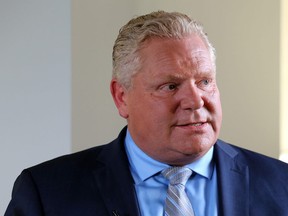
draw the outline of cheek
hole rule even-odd
[[[221,127],[222,121],[222,109],[221,102],[219,94],[215,94],[211,97],[209,97],[209,99],[207,103],[206,107],[208,110],[211,116],[212,122],[213,122],[213,126],[214,130],[218,132],[219,133]]]
[[[145,103],[146,108],[145,113],[142,117],[142,119],[147,118],[143,121],[150,121],[151,125],[151,126],[148,127],[155,127],[154,130],[158,131],[168,127],[173,123],[171,123],[175,117],[175,114],[177,107],[173,101],[168,99],[161,99],[161,100],[153,98],[154,99],[149,100],[149,102]]]
[[[152,93],[151,93],[145,97],[146,103],[147,108],[151,110],[151,112],[161,113],[166,114],[175,112],[175,111],[177,107],[177,103],[174,97],[173,96],[165,97],[160,97]]]
[[[207,103],[210,109],[215,112],[220,114],[221,112],[222,114],[222,110],[220,97],[220,93],[217,87],[216,86],[212,93],[208,94],[207,95]]]
[[[211,98],[210,96],[209,104],[211,108],[215,113],[220,114],[222,113],[221,101],[218,93],[217,96],[215,93]]]
[[[219,114],[219,116],[222,120],[222,107],[221,103],[220,94],[218,90],[217,91],[216,93],[215,91],[214,97],[215,111],[218,116]]]
[[[204,97],[203,98],[205,106],[205,107],[209,113],[211,117],[211,118],[215,124],[215,125],[220,126],[222,121],[222,108],[221,104],[220,95],[218,91],[216,91],[212,94],[208,94]]]
[[[157,103],[155,101],[151,100],[151,97],[147,94],[135,94],[130,97],[129,100],[128,107],[129,117],[132,119],[136,119],[140,121],[146,122],[154,116],[156,116],[156,114],[154,114],[158,111],[157,107]]]
[[[162,98],[161,99],[157,98],[155,100],[155,106],[154,104],[155,109],[157,109],[161,116],[162,115],[166,115],[168,117],[170,115],[176,114],[178,109],[179,109],[180,105],[180,101],[175,97],[171,96],[172,97]]]

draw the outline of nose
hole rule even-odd
[[[199,109],[204,106],[203,93],[197,86],[193,84],[186,85],[188,86],[183,87],[182,91],[179,91],[180,96],[180,107],[184,110],[195,110]]]

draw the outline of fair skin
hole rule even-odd
[[[135,143],[147,154],[151,157],[159,161],[172,165],[184,165],[193,162],[205,154],[215,143],[218,137],[220,131],[222,116],[220,97],[216,82],[216,73],[211,60],[208,49],[200,37],[196,35],[191,35],[181,39],[169,39],[151,38],[147,40],[142,48],[139,52],[143,63],[139,72],[132,77],[131,87],[127,89],[120,84],[117,80],[112,79],[110,88],[115,103],[121,116],[127,119],[128,124],[128,128]]]

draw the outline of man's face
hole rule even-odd
[[[128,124],[128,128],[134,141],[146,154],[159,161],[173,165],[183,165],[192,162],[205,154],[216,141],[220,130],[222,118],[222,114],[219,91],[217,87],[215,69],[211,60],[209,52],[201,38],[196,35],[192,35],[183,39],[168,39],[152,38],[146,42],[140,52],[141,59],[143,60],[141,69],[132,79],[132,87],[128,90],[123,90],[122,95],[123,102],[118,105],[118,110],[123,117],[127,118]]]

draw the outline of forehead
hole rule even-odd
[[[203,71],[205,72],[210,71],[214,71],[213,65],[209,51],[206,45],[201,38],[197,35],[191,35],[180,39],[175,39],[151,38],[144,43],[140,51],[140,55],[142,60],[142,69],[148,68],[153,69],[157,68],[163,70],[169,70],[167,69],[176,70],[190,70]]]

